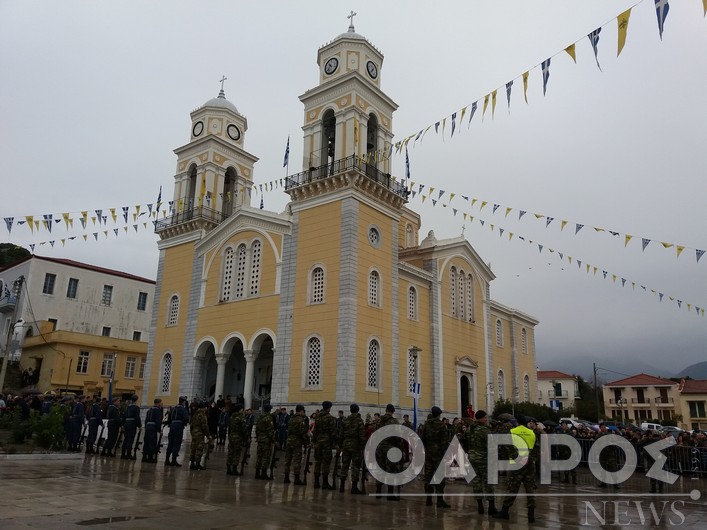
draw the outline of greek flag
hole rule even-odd
[[[598,61],[598,49],[599,35],[601,31],[601,27],[600,27],[588,34],[588,37],[591,43],[594,52],[595,58],[597,65],[601,71],[600,65]]]
[[[662,36],[664,25],[665,20],[669,11],[669,4],[668,0],[655,0],[655,4],[658,23],[660,37],[662,41]]]
[[[549,69],[551,61],[551,57],[542,62],[541,66],[542,70],[543,86],[543,95],[547,94],[546,93],[546,89],[550,74]]]
[[[410,164],[408,151],[407,144],[405,148],[406,150],[406,155],[405,159],[406,167],[406,180],[410,180]]]
[[[283,167],[284,167],[288,166],[289,160],[290,145],[289,147],[290,139],[289,135],[288,138],[285,152],[284,156]]]

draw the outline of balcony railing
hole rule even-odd
[[[631,398],[631,401],[632,405],[637,406],[645,406],[650,407],[651,402],[649,398]]]
[[[566,390],[559,390],[561,391],[553,390],[549,390],[548,393],[548,397],[553,398],[567,398],[568,396],[568,391]]]
[[[673,406],[674,401],[672,397],[664,397],[661,396],[654,398],[656,404],[660,406],[660,405],[665,406]]]
[[[225,220],[227,215],[219,211],[203,207],[191,207],[154,222],[156,232],[184,223],[197,220],[204,220],[215,225],[219,224]]]
[[[0,313],[7,313],[11,312],[15,309],[16,303],[16,297],[11,295],[12,296],[6,296],[0,299]]]
[[[395,194],[407,200],[408,192],[406,186],[402,183],[393,179],[391,175],[380,171],[373,165],[367,163],[359,157],[355,155],[354,155],[335,161],[330,164],[323,165],[286,177],[285,190],[288,191],[294,188],[352,170],[354,170],[372,180],[383,186]]]

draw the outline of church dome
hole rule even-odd
[[[236,106],[225,98],[225,94],[222,88],[216,98],[212,98],[202,105],[202,108],[207,107],[227,109],[237,114],[240,114]]]
[[[334,41],[345,38],[350,39],[363,40],[367,40],[365,37],[357,33],[353,30],[353,26],[350,26],[348,31],[341,34],[334,39]]]

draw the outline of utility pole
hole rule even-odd
[[[595,390],[596,411],[597,419],[597,424],[600,420],[599,407],[599,397],[598,393],[597,376],[597,368],[595,363],[593,363],[594,386]]]

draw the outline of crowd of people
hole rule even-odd
[[[416,429],[406,413],[399,422],[392,404],[387,405],[383,414],[367,414],[364,420],[356,403],[351,404],[347,415],[341,409],[333,416],[331,401],[324,401],[319,409],[308,415],[303,404],[290,410],[264,405],[261,411],[245,409],[241,399],[195,400],[190,403],[182,396],[175,406],[165,409],[159,398],[143,415],[137,403],[138,396],[89,399],[83,396],[11,396],[5,400],[0,394],[0,410],[17,410],[21,421],[27,420],[34,409],[40,416],[59,409],[63,415],[68,450],[110,458],[121,452],[120,458],[135,460],[141,450],[143,463],[156,463],[162,446],[164,428],[168,427],[164,466],[182,467],[178,460],[186,427],[190,428],[189,470],[203,470],[210,452],[216,445],[227,446],[226,474],[241,476],[247,463],[255,468],[254,479],[273,480],[276,462],[283,458],[284,483],[304,487],[311,472],[315,489],[346,491],[347,481],[352,495],[364,494],[368,475],[373,469],[393,475],[402,471],[412,462],[412,449],[402,436],[383,438],[375,449],[375,462],[364,462],[364,450],[368,440],[378,429],[393,425]],[[447,419],[436,405],[416,431],[423,444],[425,456],[422,478],[427,505],[449,508],[444,496],[445,482],[438,470],[454,437],[466,453],[475,475],[471,485],[480,513],[507,520],[521,484],[529,495],[536,490],[543,433],[560,433],[575,437],[582,449],[581,462],[586,463],[592,445],[599,437],[615,434],[630,442],[642,459],[644,472],[654,463],[645,446],[672,434],[664,432],[642,432],[625,428],[610,432],[602,422],[594,428],[578,428],[569,423],[547,426],[529,416],[504,414],[493,420],[483,411],[470,411],[471,417]],[[674,445],[665,451],[670,471],[701,473],[707,470],[707,438],[704,433],[679,433]],[[507,473],[504,494],[497,495],[487,473],[489,458],[521,462],[521,466]],[[375,495],[390,501],[400,501],[400,487],[376,473]],[[617,471],[623,465],[621,450],[612,445],[599,453],[599,461],[607,472]],[[498,454],[489,455],[488,437],[495,433],[512,434],[513,445],[502,445]],[[556,444],[552,457],[560,461],[569,458],[569,447]],[[562,472],[560,482],[577,484],[577,468]],[[535,497],[527,495],[528,521],[535,519]],[[663,482],[650,479],[650,492],[663,492]],[[393,448],[399,449],[400,459],[393,463],[389,457]],[[256,449],[254,462],[248,463],[253,437]],[[608,483],[598,480],[597,487],[607,487]],[[504,499],[498,507],[495,502],[500,496]]]

